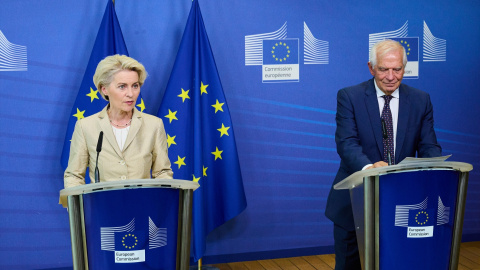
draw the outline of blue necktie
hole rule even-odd
[[[388,163],[388,152],[390,152],[391,160],[391,165],[395,164],[394,143],[393,125],[392,116],[392,115],[389,104],[391,99],[394,98],[390,95],[385,95],[381,97],[385,98],[385,102],[382,113],[381,117],[385,122],[388,137],[387,139],[383,138],[384,152],[384,158],[383,160]]]

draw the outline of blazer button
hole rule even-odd
[[[126,164],[124,160],[122,160],[119,162],[121,165],[125,165]]]
[[[123,180],[127,179],[126,178],[126,176],[122,175],[121,178]]]

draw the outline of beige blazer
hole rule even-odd
[[[108,117],[106,106],[101,112],[77,121],[71,142],[68,166],[64,174],[64,188],[85,184],[86,167],[89,167],[89,176],[93,182],[97,154],[96,149],[100,131],[104,131],[103,142],[98,162],[101,182],[131,179],[162,178],[173,179],[173,174],[169,158],[165,131],[163,122],[160,118],[138,111],[135,107],[132,120],[123,151],[119,148]]]

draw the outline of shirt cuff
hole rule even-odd
[[[364,170],[370,166],[374,165],[372,164],[368,164],[366,165],[362,168],[362,172]]]

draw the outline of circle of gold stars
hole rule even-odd
[[[122,239],[122,245],[127,249],[131,249],[135,247],[138,243],[138,241],[137,237],[133,234],[126,234]],[[129,241],[128,240],[128,238],[130,238],[129,242],[132,242],[133,240],[133,244],[129,245],[125,243],[125,240]]]
[[[287,60],[288,57],[289,59],[290,50],[288,45],[284,42],[279,42],[275,43],[275,46],[272,46],[272,52],[271,50],[272,56],[275,60],[276,61],[282,62]],[[283,48],[282,47],[286,50],[287,54],[283,57],[279,57],[277,52],[275,51],[279,48]]]
[[[429,217],[428,213],[424,211],[421,211],[417,213],[415,217],[415,222],[416,220],[417,224],[422,225],[426,224],[428,222],[429,218]],[[422,221],[423,219],[423,222],[419,221],[419,216],[423,216]]]
[[[223,106],[227,107],[225,102],[220,102],[217,98],[214,103],[209,105],[215,109],[214,114],[225,112]],[[203,166],[203,172],[197,172],[197,176],[194,174],[192,174],[192,181],[197,183],[201,182],[203,177],[207,177],[207,173],[208,167]],[[174,120],[179,122],[179,117],[181,120],[181,115],[177,117],[177,113],[182,111],[173,111],[170,109],[168,109],[168,114],[163,116],[169,120],[168,123],[173,123]],[[191,100],[190,93],[189,89],[180,88],[181,92],[176,96],[182,99],[182,103],[189,102],[186,100]],[[186,158],[187,156],[182,157],[177,154],[177,160],[175,161],[172,160],[172,163],[177,165],[180,171],[183,165],[188,168],[186,163],[190,162]],[[219,132],[219,137],[223,137],[223,135],[229,136],[229,132],[230,126],[225,126],[225,123],[221,123],[221,127],[216,130]],[[222,160],[222,155],[224,151],[215,146],[215,152],[210,152],[213,156],[215,161]],[[167,133],[167,145],[169,149],[172,145],[177,145],[176,140],[177,135],[172,135]],[[286,61],[287,57],[289,57],[290,52],[289,47],[284,43],[280,42],[275,45],[278,46],[282,46],[283,53],[287,52],[287,55],[283,59],[279,59],[279,61]],[[200,87],[200,97],[204,94],[208,95],[209,94],[207,90],[210,84],[204,84],[202,80],[199,89]],[[81,116],[81,111],[76,114]],[[195,91],[197,91],[198,87],[194,87]]]
[[[410,45],[407,41],[401,40],[400,42],[404,47],[407,55],[409,55],[411,50]]]

